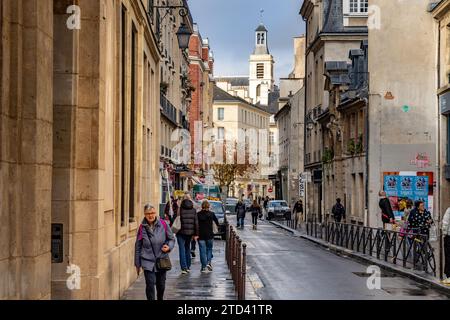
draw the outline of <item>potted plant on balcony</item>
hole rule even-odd
[[[355,138],[354,140],[354,138],[350,138],[347,145],[347,153],[353,156],[356,152]]]
[[[357,144],[356,142],[355,148],[355,152],[356,154],[360,154],[363,153],[364,149],[363,151],[363,136],[361,133],[358,137]]]
[[[322,157],[322,163],[324,170],[325,171],[329,171],[327,170],[331,169],[332,162],[334,158],[334,150],[327,147],[324,150]]]

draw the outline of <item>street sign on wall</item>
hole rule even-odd
[[[304,197],[305,193],[305,181],[302,176],[301,174],[299,177],[299,197]]]

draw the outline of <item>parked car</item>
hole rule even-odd
[[[219,224],[218,233],[215,234],[215,236],[220,236],[222,240],[226,240],[226,212],[223,203],[220,201],[209,201],[210,205],[210,210],[215,213],[216,216],[219,221]],[[196,202],[197,206],[195,207],[200,207],[198,211],[201,210],[201,201]]]
[[[284,218],[288,220],[290,219],[291,214],[291,210],[289,206],[286,201],[282,200],[272,200],[274,201],[269,201],[267,207],[267,214],[266,219],[269,220],[280,217]]]
[[[238,202],[238,199],[236,198],[227,198],[225,201],[225,208],[226,212],[233,213],[231,214],[235,213],[235,208]]]

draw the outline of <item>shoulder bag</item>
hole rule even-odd
[[[177,216],[174,221],[171,228],[174,234],[178,233],[181,229],[181,210],[178,210],[178,212]]]
[[[164,258],[157,258],[156,261],[156,266],[158,270],[165,271],[170,271],[172,268],[171,260],[170,259],[168,255]],[[156,255],[154,251],[150,236],[148,233],[147,228],[144,227],[150,242],[153,253],[156,259]],[[167,239],[167,224],[163,221],[161,221],[165,230],[165,231],[166,241]]]

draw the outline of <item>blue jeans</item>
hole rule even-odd
[[[242,226],[240,227],[244,227],[244,221],[245,217],[240,217],[242,218],[238,218],[237,221],[237,227]]]
[[[182,270],[189,269],[190,269],[191,265],[191,259],[190,248],[191,240],[192,236],[183,235],[181,234],[177,234],[176,237],[178,242],[179,250],[179,254],[180,266]]]
[[[199,240],[200,259],[201,261],[202,268],[206,268],[207,265],[210,264],[212,259],[213,255],[212,253],[214,240],[212,239],[210,240]]]

